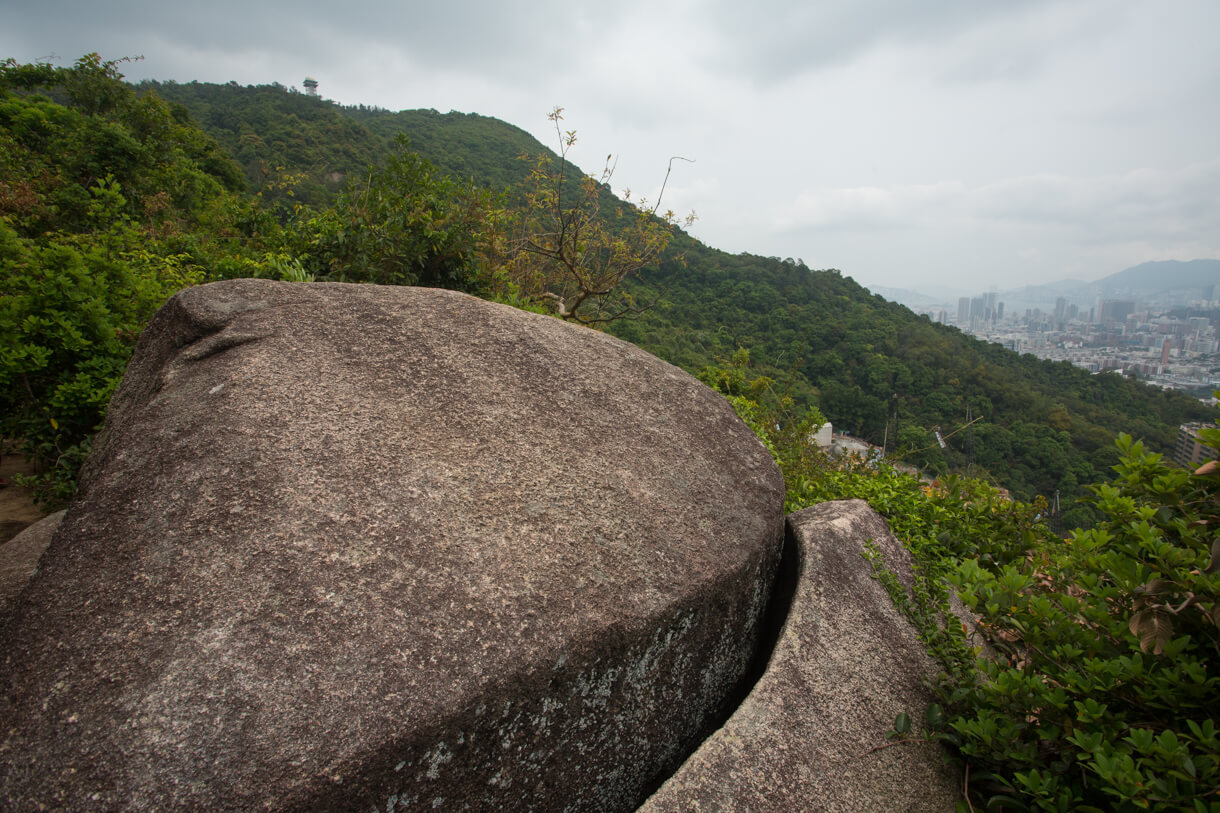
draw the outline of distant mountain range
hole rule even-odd
[[[1172,261],[1147,262],[1116,273],[1099,281],[1085,286],[1088,294],[1114,298],[1124,297],[1148,300],[1156,298],[1174,297],[1181,294],[1200,298],[1215,299],[1215,293],[1207,290],[1220,284],[1220,259],[1198,259],[1186,262]]]
[[[1057,298],[1062,297],[1081,307],[1093,307],[1098,299],[1132,299],[1144,303],[1166,306],[1183,305],[1199,300],[1220,298],[1220,259],[1197,259],[1189,261],[1152,261],[1122,270],[1097,281],[1066,280],[997,292],[997,300],[1005,302],[1009,312],[1029,308],[1053,308]],[[983,291],[955,290],[938,286],[919,291],[878,286],[868,286],[872,292],[916,310],[935,308],[956,309],[958,297],[977,296]]]

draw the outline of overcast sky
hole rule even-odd
[[[1220,3],[1215,0],[753,0],[622,0],[618,2],[446,0],[371,3],[366,0],[178,3],[161,0],[0,0],[0,57],[69,63],[84,53],[145,58],[124,68],[127,77],[295,85],[313,75],[323,96],[344,103],[482,113],[516,124],[555,147],[546,114],[557,104],[566,108],[564,127],[579,132],[573,160],[591,172],[612,152],[619,157],[613,187],[655,197],[671,155],[683,155],[696,163],[675,162],[663,206],[699,214],[692,233],[707,244],[729,251],[800,258],[814,268],[836,267],[862,283],[928,290],[944,285],[970,292],[1071,278],[1091,281],[1147,260],[1220,258]]]

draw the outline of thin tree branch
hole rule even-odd
[[[659,209],[660,205],[667,183],[669,177],[672,170],[672,164],[674,160],[683,160],[691,163],[695,163],[695,159],[690,159],[680,156],[672,156],[669,160],[664,180],[660,191],[651,211],[655,214]]]

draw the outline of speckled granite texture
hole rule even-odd
[[[165,305],[146,330],[85,471],[82,488],[1,635],[0,794],[5,809],[170,810],[632,809],[683,758],[738,686],[755,648],[783,538],[782,481],[772,459],[721,398],[685,373],[607,335],[443,290],[237,280],[186,290]]]

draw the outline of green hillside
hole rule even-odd
[[[666,304],[636,320],[612,325],[613,332],[689,369],[731,355],[735,346],[749,347],[753,363],[799,399],[810,397],[835,424],[879,445],[885,440],[931,471],[981,469],[1022,498],[1060,493],[1061,499],[1071,499],[1083,484],[1106,478],[1115,460],[1113,439],[1119,432],[1130,432],[1161,451],[1171,448],[1179,422],[1206,418],[1204,405],[1182,394],[1159,390],[1112,373],[1094,375],[1065,363],[1046,362],[979,341],[872,294],[849,278],[832,271],[813,271],[773,259],[728,255],[698,246],[690,248],[686,267],[668,264],[649,278],[665,295]],[[947,445],[942,451],[932,430],[939,430]],[[967,417],[983,419],[963,430]]]
[[[1168,450],[1180,421],[1204,419],[1208,411],[1192,398],[1151,388],[1113,374],[1092,375],[1068,366],[1022,357],[927,320],[870,293],[839,271],[813,271],[790,261],[721,252],[678,232],[662,261],[645,269],[631,292],[658,305],[634,318],[612,323],[607,329],[690,371],[726,362],[739,347],[749,349],[754,374],[772,378],[771,399],[791,398],[794,412],[815,405],[837,426],[899,454],[933,474],[959,470],[989,477],[1021,498],[1058,493],[1069,509],[1083,484],[1107,477],[1116,457],[1111,441],[1120,431],[1144,438],[1153,449]],[[503,205],[516,206],[531,165],[521,155],[554,154],[519,128],[486,116],[426,110],[395,112],[361,106],[347,107],[277,86],[192,83],[143,83],[129,104],[156,107],[182,128],[200,124],[195,152],[212,156],[202,163],[229,191],[239,187],[232,166],[244,172],[246,197],[212,204],[211,224],[231,218],[224,234],[245,233],[228,254],[199,227],[187,248],[209,278],[267,272],[267,263],[299,267],[324,275],[368,251],[331,208],[338,202],[358,220],[368,215],[341,194],[351,181],[369,184],[368,166],[385,164],[403,134],[413,149],[452,177],[501,192]],[[113,168],[128,196],[142,195],[143,175],[125,181],[121,164]],[[467,269],[474,248],[447,246]],[[80,195],[88,185],[83,175],[81,185],[54,193]],[[217,146],[232,158],[232,164],[214,157]],[[343,279],[381,279],[347,272]],[[37,156],[37,145],[22,148]]]
[[[139,87],[140,92],[151,92],[171,103],[183,105],[206,132],[219,142],[244,170],[252,192],[262,191],[268,200],[284,200],[286,188],[277,185],[290,175],[299,176],[292,187],[294,200],[317,207],[331,203],[352,174],[385,160],[400,133],[409,136],[411,147],[454,178],[469,179],[498,192],[521,184],[529,168],[518,156],[538,154],[543,147],[525,131],[494,118],[479,115],[419,110],[395,112],[367,106],[343,106],[276,85],[248,86],[229,84],[143,82]]]
[[[839,427],[902,454],[932,472],[956,470],[985,473],[1023,499],[1056,493],[1069,509],[1083,484],[1107,477],[1116,457],[1111,440],[1121,431],[1143,438],[1155,449],[1169,450],[1180,422],[1206,418],[1206,408],[1189,397],[1152,388],[1111,373],[1095,375],[1071,367],[1020,356],[919,317],[907,309],[873,295],[845,275],[749,255],[732,256],[681,235],[672,245],[668,259],[645,273],[640,295],[660,297],[661,305],[635,318],[612,323],[609,330],[692,372],[728,359],[739,346],[749,349],[756,371],[775,379],[774,391],[793,397],[798,405],[815,405]],[[548,151],[522,130],[492,118],[469,114],[344,107],[280,88],[194,84],[147,86],[188,108],[218,142],[232,149],[254,184],[259,178],[250,168],[278,163],[291,172],[307,173],[319,187],[327,173],[349,173],[355,161],[384,155],[396,133],[408,134],[413,149],[453,175],[499,190],[519,184],[527,169],[517,156]],[[948,437],[942,450],[933,431]],[[968,417],[982,419],[960,432]]]

